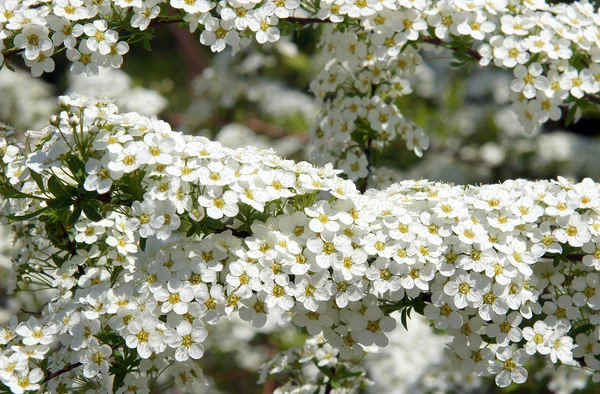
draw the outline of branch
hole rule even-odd
[[[437,46],[441,46],[451,50],[457,50],[458,48],[436,37],[432,37],[424,36],[421,41]],[[467,50],[467,54],[475,60],[480,61],[483,57],[477,50],[473,49]],[[600,96],[595,95],[591,94],[585,94],[585,99],[593,103],[600,105]]]
[[[364,182],[359,189],[361,193],[365,193],[367,189],[368,181],[371,174],[371,168],[372,162],[371,164],[372,159],[371,155],[372,141],[372,140],[369,136],[367,143],[367,145],[363,151],[367,160],[367,169],[368,173],[366,177],[364,178]]]
[[[83,364],[79,362],[74,364],[69,365],[62,369],[49,375],[42,381],[42,385],[46,383],[50,380],[63,374],[69,372],[74,369],[77,368]]]
[[[295,137],[300,139],[304,142],[308,142],[307,136],[300,131],[288,131],[275,125],[270,124],[256,118],[249,118],[245,123],[247,127],[258,133],[267,135],[273,137],[277,138],[286,137]]]
[[[34,315],[42,316],[41,315],[41,313],[39,312],[28,311],[21,308],[20,311],[23,313]]]
[[[440,39],[436,37],[431,37],[425,36],[421,38],[423,42],[431,44],[437,46],[442,46],[451,50],[457,50],[458,48],[454,46],[447,42],[443,41]],[[467,54],[473,58],[478,61],[480,61],[483,57],[479,52],[473,49],[468,49]]]
[[[290,18],[285,18],[284,20],[295,23],[298,23],[302,25],[314,24],[329,23],[334,23],[327,19],[312,18],[308,18],[288,17]]]

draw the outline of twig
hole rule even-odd
[[[449,49],[454,50],[458,49],[456,47],[452,47],[448,42],[443,41],[440,39],[436,37],[430,37],[424,36],[426,37],[422,37],[423,42],[431,44],[437,46],[442,46]],[[467,54],[473,58],[478,61],[482,59],[483,56],[477,51],[473,49],[468,49]]]
[[[288,131],[284,129],[274,125],[265,122],[259,119],[255,118],[251,118],[246,121],[246,125],[250,128],[259,133],[278,138],[290,136],[302,139],[303,142],[308,142],[308,138],[299,131]]]
[[[77,362],[77,363],[69,365],[62,369],[49,375],[43,380],[42,384],[46,383],[50,380],[63,374],[69,372],[74,369],[82,365],[82,363],[81,362]]]
[[[331,21],[327,19],[312,18],[308,18],[288,17],[290,18],[285,18],[285,20],[291,22],[298,23],[302,25],[314,24],[327,23],[332,23]]]
[[[330,368],[332,374],[332,378],[330,378],[325,389],[325,394],[330,394],[333,389],[333,387],[331,383],[332,381],[333,376],[335,376],[336,371],[337,370],[333,367]]]
[[[21,308],[20,307],[20,311],[23,313],[34,315],[42,316],[41,315],[41,313],[39,312],[28,311]]]
[[[372,156],[371,158],[372,139],[368,137],[367,145],[363,151],[367,160],[367,175],[364,179],[364,182],[359,189],[361,193],[365,193],[367,189],[368,181],[371,172],[370,168],[371,166],[371,162]]]

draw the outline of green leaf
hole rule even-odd
[[[214,229],[222,229],[226,226],[219,220],[214,219],[207,217],[203,220],[203,223],[208,227]]]
[[[19,191],[12,187],[9,187],[3,186],[1,187],[0,188],[0,195],[1,195],[7,198],[28,198],[42,200],[47,200],[46,198],[25,193]]]
[[[56,197],[61,197],[70,198],[74,196],[74,191],[72,187],[68,187],[63,184],[54,174],[48,181],[48,188],[51,193]]]
[[[68,215],[67,220],[65,224],[68,226],[71,226],[75,224],[78,220],[81,215],[83,207],[79,205]]]
[[[575,104],[570,109],[566,117],[565,122],[565,126],[567,126],[567,127],[571,125],[575,117],[577,110],[578,106],[579,105]]]
[[[32,213],[25,215],[20,216],[12,215],[5,215],[5,217],[12,221],[25,221],[33,218],[39,215],[49,208],[48,207],[44,207]]]
[[[575,338],[578,334],[591,332],[594,328],[594,325],[588,323],[580,326],[570,331],[569,334],[570,337]]]
[[[145,35],[142,42],[143,46],[143,47],[146,51],[151,52],[152,50],[151,46],[150,37],[149,35]]]
[[[92,204],[88,203],[87,203],[83,205],[83,211],[88,219],[92,220],[93,222],[97,222],[103,220],[103,216],[101,215],[101,211]]]
[[[39,189],[43,192],[45,192],[46,191],[43,180],[40,174],[37,173],[30,169],[30,174],[38,186]]]
[[[60,210],[65,209],[69,209],[72,204],[73,206],[73,200],[67,197],[59,197],[54,199],[47,202],[48,206],[55,209]]]
[[[189,229],[186,234],[186,237],[191,237],[197,233],[200,229],[200,225],[198,223],[194,223]]]
[[[419,315],[424,315],[424,311],[426,304],[424,300],[420,297],[419,297],[414,300],[413,307],[416,313],[421,314]]]
[[[145,251],[146,247],[147,238],[140,238],[140,247],[141,251]]]
[[[15,72],[15,68],[7,61],[5,59],[4,65],[3,63],[4,67],[5,67],[9,70],[13,72]]]
[[[407,323],[407,309],[409,308],[406,308],[402,310],[401,315],[401,322],[405,329],[408,330]]]
[[[318,366],[318,365],[315,361],[315,364],[321,372],[331,380],[333,380],[334,376],[334,374],[330,368],[323,366]]]
[[[85,165],[77,156],[73,155],[69,155],[66,160],[67,165],[72,174],[77,176],[78,177],[82,177],[85,172]]]

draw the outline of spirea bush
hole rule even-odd
[[[53,56],[65,52],[74,74],[95,75],[100,67],[120,67],[131,43],[142,42],[149,48],[153,28],[178,22],[200,32],[200,41],[215,51],[275,41],[305,24],[325,23],[321,44],[331,59],[310,86],[322,111],[312,135],[316,164],[287,160],[268,150],[226,148],[213,141],[172,131],[168,122],[134,113],[120,113],[112,100],[74,95],[60,97],[60,110],[43,129],[26,131],[24,140],[8,126],[1,127],[0,189],[4,222],[12,225],[15,242],[13,260],[14,292],[50,289],[48,303],[26,321],[14,320],[0,331],[0,388],[14,393],[86,391],[145,394],[174,383],[188,392],[198,391],[204,380],[198,360],[203,358],[207,327],[234,314],[260,328],[274,310],[284,310],[289,321],[312,336],[303,347],[287,350],[262,367],[261,381],[284,371],[289,379],[278,392],[354,392],[370,383],[359,364],[368,346],[385,347],[397,321],[389,315],[399,311],[404,325],[412,313],[421,314],[453,338],[446,351],[462,372],[493,377],[500,388],[528,380],[527,363],[532,355],[593,371],[593,381],[600,380],[600,185],[591,180],[511,181],[493,185],[461,186],[423,181],[403,181],[383,190],[367,189],[367,180],[392,142],[400,138],[420,157],[429,144],[426,133],[402,115],[394,100],[413,91],[407,77],[421,61],[420,50],[450,49],[458,66],[494,66],[512,70],[513,108],[527,129],[564,116],[567,123],[577,119],[581,111],[600,101],[600,16],[590,2],[550,5],[542,0],[400,1],[211,1],[73,0],[36,1],[0,0],[0,47],[6,68],[20,55],[35,77],[54,70]],[[306,365],[315,365],[319,373],[306,374]]]

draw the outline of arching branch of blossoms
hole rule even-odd
[[[43,286],[37,279],[41,269],[54,279],[47,285],[68,296],[50,301],[42,316],[11,325],[0,334],[2,356],[18,355],[19,346],[34,346],[44,353],[51,374],[31,365],[2,382],[14,392],[37,390],[51,380],[75,389],[69,372],[81,366],[80,380],[92,384],[96,377],[112,375],[116,382],[152,382],[165,371],[143,360],[164,359],[167,373],[200,383],[201,375],[193,361],[203,358],[206,326],[235,314],[259,327],[278,308],[293,314],[292,322],[312,335],[322,334],[327,343],[309,341],[306,347],[336,353],[339,360],[334,366],[321,368],[315,382],[323,387],[359,387],[366,377],[353,361],[363,354],[362,346],[387,344],[386,334],[396,326],[390,313],[421,313],[454,338],[449,347],[463,366],[475,351],[482,375],[492,375],[499,386],[523,382],[528,373],[522,367],[531,354],[547,355],[553,363],[570,362],[581,354],[573,349],[575,337],[595,335],[598,312],[596,293],[600,294],[600,232],[600,185],[588,179],[581,183],[558,181],[509,181],[503,184],[462,187],[424,181],[399,183],[385,190],[360,193],[353,182],[339,178],[331,166],[323,168],[281,159],[269,151],[224,148],[215,142],[171,131],[167,123],[135,114],[119,114],[112,102],[81,97],[61,97],[62,112],[46,130],[29,133],[31,152],[8,134],[3,134],[3,214],[21,233],[14,265],[21,286]],[[57,243],[46,233],[58,223],[65,226],[77,252],[71,255],[65,242]],[[318,363],[318,358],[296,358],[308,349],[291,350],[285,359]],[[597,370],[595,358],[583,357],[586,368]],[[64,347],[57,352],[47,345],[61,342]],[[35,227],[43,237],[26,236]],[[126,363],[129,369],[111,368]]]
[[[26,323],[14,320],[0,332],[0,363],[18,365],[0,376],[2,384],[17,394],[37,390],[80,389],[112,377],[115,392],[151,389],[159,378],[167,375],[190,392],[204,380],[197,360],[203,359],[207,327],[235,314],[259,328],[278,310],[290,314],[293,324],[315,337],[264,366],[262,377],[285,370],[302,383],[310,380],[301,374],[307,364],[316,364],[320,372],[298,390],[356,389],[366,383],[366,373],[356,365],[367,345],[387,346],[387,334],[396,327],[395,312],[405,322],[411,311],[421,314],[451,337],[447,352],[462,372],[493,377],[500,388],[527,380],[526,361],[534,354],[554,364],[580,363],[598,375],[600,362],[594,351],[600,329],[600,185],[591,180],[511,181],[495,185],[459,186],[423,181],[405,181],[381,190],[367,189],[373,157],[384,154],[398,138],[420,157],[430,144],[426,133],[401,113],[395,99],[412,92],[409,78],[421,62],[420,42],[452,48],[459,63],[474,60],[512,70],[512,106],[526,130],[560,118],[560,107],[572,104],[571,117],[600,91],[600,16],[588,2],[548,6],[545,1],[525,2],[508,7],[508,2],[333,0],[315,4],[293,0],[249,2],[172,1],[163,5],[137,0],[96,4],[67,0],[43,4],[5,2],[0,18],[1,31],[10,31],[1,42],[4,60],[19,52],[34,75],[54,71],[53,57],[65,52],[75,74],[95,75],[100,67],[120,67],[131,43],[150,41],[147,28],[184,21],[215,52],[279,40],[284,23],[313,24],[317,19],[298,20],[291,16],[301,7],[327,21],[320,44],[329,60],[310,87],[323,111],[311,133],[315,156],[322,167],[286,160],[267,150],[228,149],[206,139],[174,132],[168,123],[134,113],[121,114],[110,100],[74,96],[60,98],[61,111],[45,129],[29,132],[27,147],[4,129],[0,138],[2,215],[19,236],[12,261],[18,290],[52,289],[52,296],[39,319],[32,315]],[[82,368],[77,380],[69,374],[79,362]],[[335,363],[323,363],[327,354],[335,356]]]
[[[46,383],[51,380],[55,378],[71,371],[81,366],[82,364],[81,362],[77,362],[66,367],[47,376],[42,382],[42,384]]]

